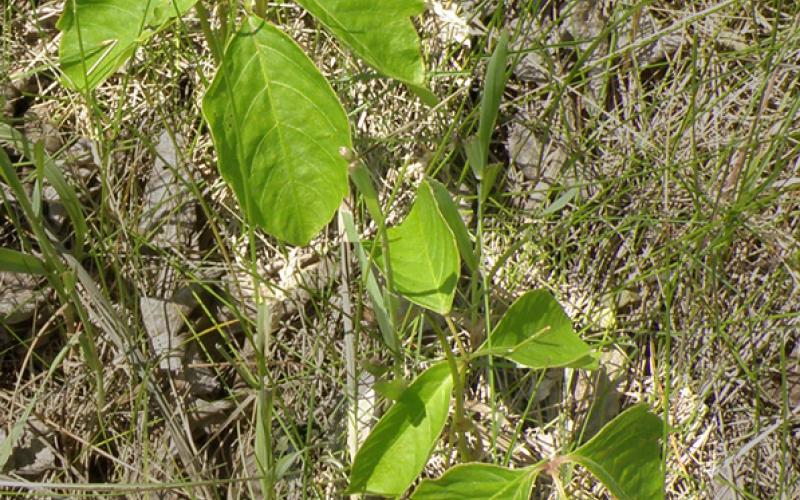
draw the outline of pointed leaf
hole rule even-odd
[[[67,0],[57,27],[63,33],[59,49],[59,56],[65,85],[78,90],[89,90],[96,87],[121,66],[131,56],[138,45],[144,41],[168,21],[185,13],[197,0]]]
[[[662,463],[660,439],[663,431],[663,423],[660,418],[649,412],[647,404],[639,404],[625,411],[610,422],[588,442],[572,453],[567,458],[585,467],[601,481],[613,495],[621,500],[650,499],[664,499],[665,477]]]
[[[478,265],[477,258],[473,249],[473,242],[459,211],[457,206],[451,197],[445,186],[434,180],[429,181],[437,203],[438,208],[447,222],[456,240],[460,255],[467,266],[471,271],[475,271]]]
[[[29,274],[42,275],[46,273],[44,264],[38,257],[11,249],[0,247],[0,272],[24,273]]]
[[[447,362],[441,362],[422,372],[374,427],[354,459],[350,479],[349,491],[355,493],[369,493],[390,496],[400,495],[408,488],[424,467],[445,424],[449,411],[453,387],[453,379]]]
[[[538,369],[568,366],[585,367],[590,361],[590,348],[575,334],[570,320],[553,296],[547,290],[537,290],[526,293],[513,303],[491,334],[492,352],[507,358],[527,367]]]
[[[221,66],[203,100],[203,113],[209,125],[219,157],[219,168],[224,178],[230,183],[250,221],[260,226],[271,235],[293,244],[304,245],[331,220],[347,191],[347,161],[338,153],[341,147],[352,148],[347,117],[329,84],[295,42],[280,30],[255,17],[249,17],[228,45]]]
[[[485,78],[483,95],[481,99],[478,138],[484,155],[488,154],[490,144],[501,101],[507,80],[508,48],[508,33],[503,30],[488,64]]]
[[[400,225],[387,230],[389,242],[389,257],[395,290],[412,302],[441,314],[446,314],[451,308],[459,273],[460,263],[458,249],[452,231],[438,208],[430,184],[422,181],[417,192],[417,197],[408,216]],[[385,269],[384,256],[378,254],[378,263]]]
[[[423,0],[386,0],[378,2],[371,0],[297,0],[300,4],[332,32],[336,37],[347,45],[359,56],[383,74],[407,84],[418,87],[424,90],[425,70],[421,54],[419,38],[410,17],[415,16],[423,12],[425,5]]]
[[[514,470],[490,464],[464,464],[453,467],[444,473],[441,477],[435,480],[426,479],[422,481],[411,497],[412,500],[467,500],[471,499],[480,500],[529,500],[536,472],[530,468]]]
[[[484,84],[483,93],[481,98],[478,133],[464,144],[469,163],[477,180],[483,179],[485,169],[488,163],[489,148],[502,97],[507,81],[506,71],[508,56],[508,33],[504,31],[501,34],[487,67]],[[484,200],[488,193],[489,189],[485,189]]]

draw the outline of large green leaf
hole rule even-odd
[[[566,457],[590,470],[608,489],[612,494],[621,500],[651,499],[655,500],[665,498],[664,488],[665,476],[661,457],[659,440],[662,436],[663,426],[661,419],[649,412],[646,404],[639,404],[623,412],[603,428],[592,439]]]
[[[389,245],[389,258],[395,290],[412,302],[441,314],[447,314],[451,309],[460,268],[459,254],[454,235],[438,207],[431,188],[427,182],[423,181],[418,188],[416,199],[408,216],[400,225],[387,230]],[[378,255],[379,264],[385,269],[385,260],[382,255]]]
[[[411,497],[412,500],[494,500],[528,500],[538,469],[527,468],[514,470],[490,464],[463,464],[452,468],[439,478],[435,480],[424,479]]]
[[[347,45],[358,55],[383,74],[415,87],[423,87],[425,83],[425,69],[421,54],[419,39],[410,18],[423,12],[425,5],[424,0],[296,0],[300,4],[322,23],[339,39]]]
[[[73,89],[86,90],[95,88],[122,65],[133,53],[136,47],[171,19],[183,15],[197,0],[68,0],[57,26],[62,33],[59,54],[65,84]]]
[[[449,412],[453,386],[452,374],[447,362],[441,362],[424,371],[403,393],[399,399],[377,423],[356,455],[351,471],[349,491],[355,493],[369,493],[390,496],[400,495],[406,490],[423,469],[444,426]]]
[[[591,364],[590,349],[575,333],[570,320],[559,304],[547,290],[537,290],[528,292],[516,300],[502,318],[491,334],[491,352],[505,357],[525,366],[536,369],[568,366],[579,367],[586,367]],[[488,346],[488,340],[484,348]]]
[[[259,225],[271,235],[293,244],[304,245],[330,221],[347,191],[347,162],[339,153],[340,147],[352,148],[347,118],[332,88],[294,41],[280,30],[256,17],[249,17],[228,45],[220,67],[203,100],[203,113],[210,127],[219,158],[219,168],[224,178],[230,183],[250,221]]]

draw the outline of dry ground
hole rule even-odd
[[[428,109],[397,84],[378,78],[292,4],[272,5],[271,19],[295,36],[327,75],[351,116],[358,151],[379,178],[394,221],[401,216],[422,173],[435,176],[460,196],[465,215],[474,228],[474,191],[460,143],[473,130],[485,62],[502,27],[511,31],[514,64],[495,136],[494,159],[506,165],[482,222],[496,308],[528,289],[546,287],[564,304],[584,339],[603,352],[603,370],[591,375],[560,370],[529,374],[507,367],[474,370],[466,406],[481,432],[484,459],[523,465],[554,454],[634,402],[646,401],[670,423],[665,452],[669,498],[797,498],[800,494],[800,224],[800,72],[800,5],[786,1],[504,1],[431,2],[418,24],[439,105]],[[37,173],[9,130],[41,144],[77,194],[87,225],[82,256],[65,205],[47,182],[41,184],[41,223],[78,260],[61,291],[41,280],[0,272],[0,443],[27,413],[27,425],[0,477],[0,491],[10,496],[51,492],[149,497],[260,497],[254,449],[257,392],[251,380],[264,358],[275,411],[271,432],[279,498],[338,497],[346,485],[349,462],[345,422],[345,359],[354,360],[360,373],[362,404],[373,405],[372,381],[388,360],[357,279],[357,262],[341,260],[339,238],[333,226],[305,249],[287,248],[259,234],[255,260],[235,200],[217,173],[210,138],[199,114],[199,102],[214,70],[194,14],[155,38],[89,99],[59,86],[55,22],[63,2],[13,0],[3,3],[0,80],[4,101],[0,139],[33,193]],[[0,244],[11,249],[41,249],[9,188],[1,183]],[[404,366],[409,377],[438,352],[423,324],[408,324]],[[266,357],[257,354],[253,274],[266,281],[273,308]],[[345,350],[343,323],[349,292],[357,298],[356,352]],[[576,497],[595,498],[606,494],[579,470],[569,488]],[[453,453],[449,444],[438,449],[426,473],[438,475]],[[538,483],[536,498],[557,497],[548,481]],[[79,317],[63,296],[80,302],[88,317]],[[374,231],[356,211],[363,233]],[[476,329],[463,323],[465,342]]]

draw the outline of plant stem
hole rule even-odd
[[[453,425],[456,430],[459,453],[463,462],[470,462],[470,454],[467,446],[464,403],[464,382],[462,378],[466,371],[459,370],[459,364],[447,339],[440,327],[434,320],[430,322],[442,346],[452,374],[454,382],[455,402],[454,420]]]

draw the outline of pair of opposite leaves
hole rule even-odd
[[[338,153],[341,147],[352,148],[348,119],[334,91],[307,56],[289,36],[260,18],[249,16],[227,45],[214,80],[203,98],[203,111],[217,149],[220,173],[232,187],[250,222],[261,226],[268,234],[292,244],[304,245],[329,223],[348,190],[346,161]],[[124,64],[138,46],[172,20],[185,14],[198,0],[68,0],[58,26],[62,35],[59,55],[66,85],[89,92]],[[424,11],[423,0],[296,0],[301,5],[365,61],[384,74],[403,83],[429,103],[436,99],[425,87],[425,71],[418,37],[410,18]]]

